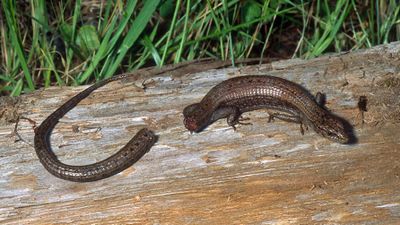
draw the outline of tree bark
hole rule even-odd
[[[154,76],[140,74],[131,79],[114,82],[96,91],[67,114],[54,129],[51,138],[52,148],[62,162],[75,165],[89,164],[104,159],[122,147],[140,128],[148,127],[159,136],[159,140],[147,154],[133,166],[117,175],[97,182],[75,183],[58,179],[47,172],[40,163],[33,148],[34,125],[23,117],[39,123],[64,102],[87,87],[53,87],[23,96],[17,100],[4,97],[0,99],[0,199],[0,222],[12,224],[41,224],[60,223],[85,224],[89,223],[138,224],[278,224],[353,223],[394,224],[400,220],[400,41],[370,49],[341,54],[328,55],[309,60],[294,59],[253,66],[219,69],[196,73],[189,69]],[[250,74],[264,74],[282,77],[300,84],[314,94],[319,91],[327,95],[327,107],[333,112],[348,120],[354,127],[359,143],[351,145],[337,144],[321,137],[311,130],[301,136],[298,125],[277,120],[269,124],[266,110],[251,111],[243,116],[250,118],[252,126],[238,126],[236,132],[221,119],[200,133],[191,134],[184,128],[182,111],[185,106],[197,102],[216,84],[231,77]],[[367,111],[362,114],[358,106],[360,95],[367,98]],[[20,139],[13,132],[17,117],[21,117],[17,129]]]

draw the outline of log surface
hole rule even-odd
[[[0,98],[0,223],[15,224],[86,224],[90,223],[129,224],[364,224],[395,224],[400,222],[400,41],[366,50],[325,56],[310,60],[293,59],[255,66],[220,69],[197,73],[169,73],[114,82],[96,91],[60,120],[51,137],[52,148],[62,162],[75,165],[92,163],[103,159],[117,151],[142,127],[149,127],[159,136],[159,140],[147,154],[133,166],[111,178],[89,183],[75,183],[58,179],[47,172],[39,162],[32,146],[34,133],[32,124],[28,120],[20,119],[17,130],[21,140],[13,132],[17,116],[25,117],[39,123],[64,102],[87,87],[52,87],[16,99]],[[298,125],[279,121],[268,123],[267,111],[261,110],[246,113],[253,125],[239,127],[235,132],[221,119],[199,134],[190,134],[182,124],[182,111],[185,106],[198,101],[216,84],[231,77],[249,74],[264,74],[282,77],[300,84],[314,94],[320,90],[327,95],[327,107],[333,112],[348,120],[354,127],[359,143],[352,145],[343,145],[324,139],[310,130],[301,136]],[[363,119],[357,105],[360,96],[366,96],[368,100]]]

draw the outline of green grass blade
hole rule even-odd
[[[188,23],[190,15],[189,13],[190,13],[191,0],[187,0],[186,3],[186,10],[184,16],[184,25],[182,35],[183,36],[179,39],[181,40],[179,46],[177,53],[175,57],[175,62],[179,62],[182,56],[182,55],[184,48],[184,44],[188,35]]]
[[[325,49],[329,47],[335,38],[337,34],[337,33],[342,25],[344,20],[348,14],[348,6],[349,2],[346,0],[342,0],[344,1],[338,1],[338,2],[334,11],[329,15],[324,27],[324,32],[320,38],[318,40],[314,46],[314,47],[310,53],[307,57],[308,58],[314,57],[320,55]]]
[[[118,53],[117,52],[117,57],[114,62],[110,66],[105,75],[106,78],[111,77],[115,72],[117,68],[121,63],[127,52],[136,41],[139,36],[143,31],[150,19],[159,4],[160,0],[149,0],[144,3],[143,8],[135,19],[131,26],[131,27],[135,29],[130,29],[128,33],[124,39],[122,43]]]
[[[151,54],[153,58],[156,65],[161,65],[162,61],[160,56],[156,48],[151,40],[148,36],[144,36],[142,40],[142,43]]]
[[[92,60],[89,64],[85,71],[77,78],[77,83],[81,84],[82,83],[88,79],[102,59],[107,56],[107,51],[109,51],[109,46],[108,46],[110,38],[113,33],[113,28],[114,28],[117,21],[117,17],[114,17],[111,22],[105,35],[102,40],[98,50],[94,56],[93,56]]]
[[[166,57],[168,49],[169,49],[170,43],[171,38],[174,31],[174,27],[176,23],[177,16],[180,8],[181,0],[178,0],[176,4],[174,13],[170,27],[168,32],[167,39],[163,53],[161,61],[161,67],[164,64]]]
[[[19,96],[21,94],[23,87],[23,80],[22,79],[18,80],[18,81],[14,87],[14,88],[11,93],[10,96]]]
[[[17,54],[19,62],[22,68],[26,82],[28,86],[28,91],[31,91],[35,89],[35,86],[33,82],[31,74],[29,70],[28,65],[22,46],[23,46],[18,34],[18,32],[15,12],[13,9],[15,10],[15,6],[13,5],[13,1],[9,0],[7,1],[2,1],[2,4],[11,38],[11,44]],[[13,94],[21,93],[19,92],[14,92],[13,90]]]
[[[134,1],[128,1],[126,8],[123,13],[124,13],[122,21],[120,22],[119,23],[117,31],[114,33],[112,38],[109,43],[109,50],[113,49],[113,48],[117,42],[121,37],[124,30],[125,30],[128,23],[131,18],[132,15],[135,10],[135,9],[137,2],[136,0]]]
[[[78,77],[77,82],[82,83],[87,80],[92,73],[100,62],[102,60],[107,56],[112,57],[112,50],[114,50],[116,45],[118,41],[121,37],[124,30],[130,18],[134,11],[137,1],[129,1],[125,11],[124,17],[122,21],[118,25],[116,33],[114,33],[114,29],[119,16],[114,15],[110,24],[107,28],[107,31],[101,43],[99,48],[88,67],[82,75]],[[103,73],[107,71],[110,64],[108,63],[103,65],[101,71],[105,71],[100,74],[100,79]]]

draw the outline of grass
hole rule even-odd
[[[55,1],[33,0],[27,1],[4,0],[0,12],[0,94],[14,96],[30,92],[38,88],[54,85],[80,85],[109,77],[117,73],[125,72],[152,65],[162,65],[205,57],[212,57],[227,60],[250,57],[312,58],[328,52],[339,52],[371,47],[400,39],[400,7],[395,0],[366,0],[362,1],[350,0],[340,0],[336,1],[320,0],[307,1],[303,0],[253,0],[243,1],[235,0],[197,1],[168,0],[128,1],[94,0],[90,1],[72,0]]]

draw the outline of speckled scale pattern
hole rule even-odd
[[[99,82],[89,87],[66,102],[45,119],[35,130],[34,144],[37,155],[42,165],[53,175],[62,179],[78,182],[86,182],[99,180],[116,174],[129,167],[142,157],[153,146],[156,141],[156,136],[152,131],[145,128],[141,129],[123,148],[108,158],[99,162],[92,164],[80,166],[74,166],[65,164],[60,161],[51,149],[49,136],[51,132],[58,122],[60,118],[64,116],[69,111],[96,89],[112,81],[124,78],[128,75],[120,75]]]
[[[236,105],[239,109],[243,108],[244,113],[249,106],[253,106],[259,108],[263,108],[282,109],[290,107],[299,112],[303,112],[304,116],[306,116],[308,120],[313,121],[318,113],[323,110],[315,101],[313,97],[302,87],[292,82],[278,77],[268,76],[246,76],[233,78],[221,83],[210,90],[210,93],[201,101],[213,101],[213,104],[218,105]],[[216,96],[213,98],[209,96]]]
[[[333,141],[342,143],[346,143],[350,140],[342,122],[339,118],[333,115],[317,103],[312,95],[301,86],[293,82],[278,77],[263,75],[250,75],[232,78],[224,81],[212,88],[200,102],[187,107],[184,109],[185,125],[189,130],[199,131],[210,123],[214,122],[213,118],[213,114],[229,116],[228,113],[240,113],[263,108],[281,111],[287,113],[296,118],[302,123],[312,127],[317,133]],[[220,112],[228,108],[229,112]],[[235,108],[238,110],[231,110]]]

